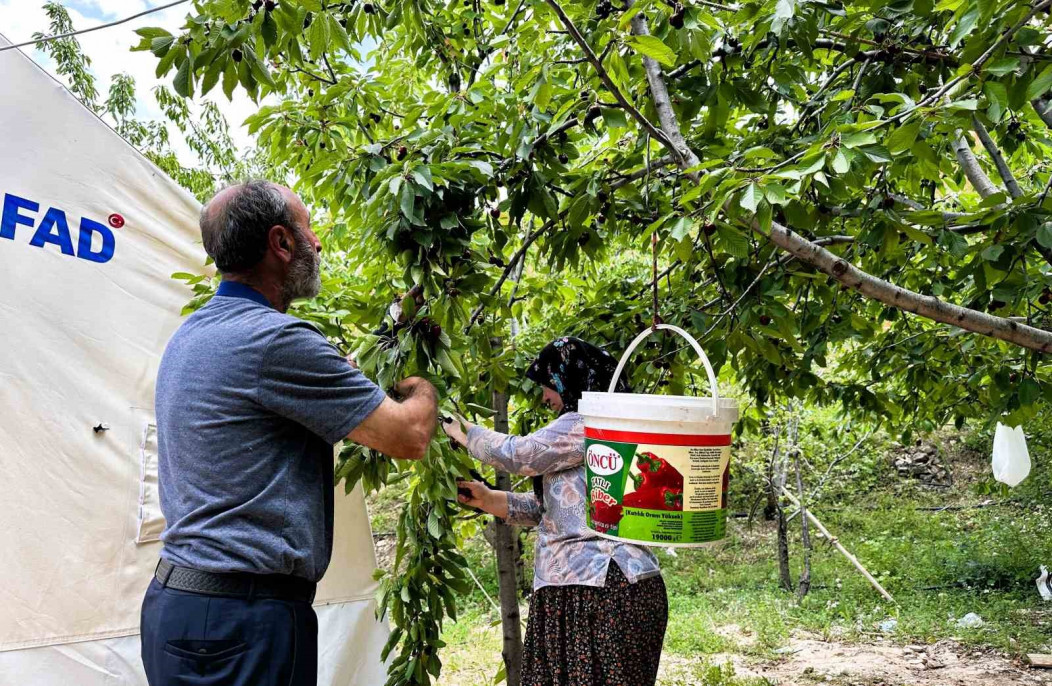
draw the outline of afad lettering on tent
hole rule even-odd
[[[48,207],[41,217],[41,203],[6,192],[3,199],[3,206],[0,215],[0,239],[16,240],[19,226],[24,226],[35,230],[28,242],[30,246],[42,248],[49,244],[59,248],[62,254],[97,263],[106,263],[112,259],[115,249],[115,236],[110,227],[120,229],[126,222],[121,214],[111,214],[108,219],[109,226],[85,217],[80,219],[75,246],[66,212],[54,207]]]

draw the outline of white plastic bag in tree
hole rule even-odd
[[[1042,565],[1040,568],[1040,574],[1036,582],[1039,593],[1044,601],[1052,601],[1052,577],[1046,567]]]
[[[1031,464],[1024,434],[1021,426],[1011,428],[998,423],[996,429],[993,445],[992,469],[995,480],[1014,488],[1030,474]]]

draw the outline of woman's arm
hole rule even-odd
[[[486,485],[479,482],[471,482],[463,481],[458,483],[459,487],[465,488],[470,492],[471,496],[460,494],[457,499],[465,505],[482,510],[500,518],[510,525],[529,527],[538,525],[541,518],[541,509],[539,501],[532,493],[510,493],[503,491],[489,489]]]
[[[527,436],[511,436],[466,423],[466,431],[458,432],[446,431],[456,440],[465,444],[470,454],[477,459],[503,471],[526,476],[537,476],[580,466],[584,461],[583,425],[579,415],[564,415],[552,423]]]

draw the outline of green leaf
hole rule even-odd
[[[796,4],[795,0],[777,0],[775,12],[772,24],[772,30],[779,34],[785,23],[792,19],[795,13],[796,8]]]
[[[1020,60],[1015,57],[1007,57],[994,60],[987,64],[983,72],[996,76],[1003,76],[1016,71],[1020,65]]]
[[[769,183],[764,186],[764,191],[767,201],[773,205],[785,205],[789,199],[787,195],[785,187],[778,183]]]
[[[1041,246],[1047,249],[1052,249],[1052,222],[1046,222],[1039,227],[1036,234],[1036,240]]]
[[[968,250],[968,243],[966,239],[958,233],[946,230],[942,230],[939,234],[937,243],[941,246],[955,258],[960,258],[967,254]]]
[[[678,241],[684,238],[689,232],[692,226],[690,218],[684,216],[680,216],[675,219],[670,226],[670,236],[673,241]]]
[[[440,366],[446,373],[455,378],[460,378],[460,374],[452,360],[448,352],[445,348],[440,348],[436,354],[436,359],[439,363]]]
[[[261,34],[264,40],[264,44],[269,48],[276,43],[278,34],[277,25],[270,12],[268,12],[265,17],[261,26]]]
[[[414,169],[411,173],[414,179],[421,187],[425,188],[429,191],[433,191],[434,187],[430,168],[426,166],[421,166]]]
[[[984,260],[991,262],[998,260],[1004,251],[1004,246],[1000,244],[996,244],[989,246],[982,251],[981,255]]]
[[[206,72],[202,81],[201,94],[205,95],[215,86],[225,66],[227,58],[224,56],[213,61]]]
[[[674,66],[676,62],[676,58],[675,53],[656,36],[643,36],[632,36],[624,40],[635,51],[660,63],[665,66]]]
[[[410,183],[403,184],[400,201],[400,208],[404,217],[411,220],[414,214],[415,204],[415,193]]]
[[[185,98],[190,98],[193,94],[193,58],[188,56],[180,66],[173,80],[173,86],[176,93]]]
[[[345,53],[353,55],[355,52],[349,36],[343,25],[333,15],[328,15],[328,20],[330,24],[330,34],[334,36],[337,44]]]
[[[741,195],[739,202],[740,206],[750,212],[755,213],[759,203],[763,198],[763,191],[756,183],[752,183],[745,188]]]
[[[963,15],[951,34],[950,41],[950,47],[955,48],[974,28],[979,18],[979,12],[978,8],[974,7]]]
[[[1052,64],[1049,64],[1030,84],[1027,89],[1027,100],[1033,100],[1039,98],[1047,92],[1052,85]]]
[[[1018,394],[1021,405],[1031,405],[1041,397],[1041,388],[1037,381],[1027,376],[1019,385]]]
[[[1008,103],[1008,95],[1006,87],[1003,83],[990,81],[984,84],[983,90],[989,103],[987,113],[991,120],[996,123],[1001,120],[1002,115]]]
[[[832,170],[838,174],[844,174],[848,172],[850,168],[850,161],[847,156],[845,149],[842,148],[837,150],[832,160]]]
[[[772,226],[773,218],[773,206],[768,202],[765,201],[760,203],[756,215],[757,220],[760,228],[764,233],[769,235]],[[748,256],[747,250],[742,254],[731,252],[737,257],[744,258]]]
[[[844,89],[836,93],[830,100],[832,102],[837,102],[842,101],[849,100],[853,97],[855,93],[855,89]]]
[[[185,45],[177,45],[169,49],[163,57],[159,61],[154,74],[159,78],[168,73],[174,64],[177,58],[185,57],[186,53]]]
[[[160,37],[173,35],[168,31],[158,27],[145,27],[134,30],[134,32],[138,35],[146,39],[150,39],[151,40]]]
[[[233,93],[238,83],[238,76],[237,65],[233,60],[229,60],[225,66],[223,76],[223,90],[228,100],[232,100]]]
[[[849,149],[867,145],[872,145],[877,143],[876,136],[871,132],[861,132],[844,135],[841,139],[841,145]]]
[[[329,47],[329,43],[331,36],[331,32],[329,23],[324,16],[312,22],[308,30],[308,41],[310,48],[310,54],[312,59],[317,60]]]
[[[858,149],[859,151],[872,161],[876,163],[886,163],[892,161],[892,157],[888,149],[881,145],[870,145]]]
[[[744,258],[748,257],[750,249],[749,238],[739,231],[727,225],[719,225],[717,228],[717,236],[720,238],[719,245],[731,255],[738,258]],[[763,207],[771,208],[769,204],[763,202]]]
[[[150,49],[153,54],[158,57],[163,57],[168,51],[174,42],[174,36],[169,35],[153,38],[150,44]]]
[[[602,107],[601,112],[606,126],[610,128],[627,128],[628,124],[624,111],[619,108],[612,108]]]
[[[496,415],[496,413],[493,409],[474,403],[466,403],[465,408],[473,412],[486,418],[490,418]]]
[[[918,119],[917,120],[899,127],[886,138],[885,143],[890,153],[898,153],[910,149],[918,136],[922,125],[922,121]]]

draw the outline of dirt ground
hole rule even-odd
[[[841,643],[802,635],[792,639],[775,660],[757,660],[738,654],[723,654],[708,657],[711,664],[732,662],[737,676],[763,678],[778,686],[812,686],[818,682],[849,686],[1034,686],[1052,684],[1052,671],[1031,669],[1022,661],[962,646],[952,641],[943,641],[927,646],[898,646],[879,638],[870,643]],[[696,676],[697,670],[689,659],[666,655],[663,659],[659,683],[688,686],[704,683]]]

